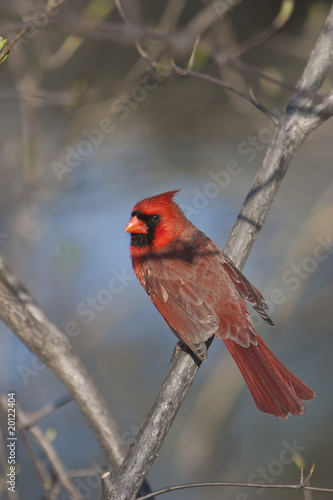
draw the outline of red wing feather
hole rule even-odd
[[[182,283],[169,280],[165,280],[155,279],[151,277],[146,283],[147,287],[147,291],[152,301],[168,324],[173,330],[177,337],[189,346],[192,350],[201,360],[205,360],[207,356],[207,350],[201,345],[216,333],[219,327],[219,320],[212,310],[208,307],[194,291],[191,283]]]
[[[223,267],[233,281],[236,288],[242,297],[252,305],[266,322],[272,325],[275,325],[264,310],[268,308],[261,293],[257,289],[237,268],[231,260],[226,254],[223,254],[224,258],[224,262],[222,264]]]
[[[257,344],[256,333],[253,326],[245,303],[241,296],[249,300],[255,307],[263,309],[266,305],[261,295],[240,272],[220,249],[200,231],[196,230],[195,235],[195,244],[190,248],[198,248],[191,261],[181,247],[177,250],[177,254],[170,252],[159,258],[152,258],[145,264],[143,284],[154,304],[177,336],[185,342],[201,360],[206,359],[206,353],[203,358],[198,352],[198,345],[204,343],[214,334],[222,340],[227,339],[233,340],[243,347],[247,347],[251,344]]]

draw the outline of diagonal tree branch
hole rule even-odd
[[[318,92],[332,64],[333,58],[333,5],[323,28],[297,87],[300,92],[291,99],[268,148],[264,161],[255,178],[253,184],[241,210],[234,228],[228,241],[225,250],[239,268],[243,267],[254,243],[266,218],[271,205],[296,149],[304,141],[308,134],[332,115],[331,101],[328,96],[317,104],[318,99],[310,96]],[[170,370],[153,406],[150,411],[120,470],[109,489],[108,495],[104,492],[103,499],[129,500],[135,497],[142,481],[146,476],[155,459],[182,402],[192,383],[200,365],[198,361],[186,352],[180,351],[173,359]]]
[[[0,312],[1,318],[7,325],[38,358],[55,373],[64,384],[83,413],[105,452],[107,458],[115,469],[120,465],[127,448],[121,432],[113,416],[100,396],[96,387],[78,357],[73,351],[68,339],[47,317],[22,284],[18,281],[5,264],[3,258],[0,256]]]
[[[125,440],[122,432],[108,407],[81,361],[74,351],[66,335],[57,328],[47,317],[42,310],[22,284],[13,274],[5,264],[3,259],[0,255],[0,316],[3,321],[38,358],[63,382],[90,426],[113,469],[118,470],[128,450],[128,445]],[[150,492],[145,486],[142,492]]]
[[[297,91],[290,101],[269,145],[261,168],[258,172],[241,210],[225,249],[228,254],[234,261],[236,265],[242,268],[249,254],[257,236],[264,222],[282,180],[289,166],[291,160],[296,150],[311,132],[332,116],[332,98],[331,94],[321,99],[317,94],[332,65],[333,59],[333,5],[324,26],[297,86]]]
[[[47,317],[37,303],[22,284],[7,267],[2,256],[0,256],[0,317],[4,322],[20,339],[63,383],[73,398],[96,437],[107,459],[114,470],[118,470],[128,450],[128,445],[125,440],[116,420],[78,356],[73,350],[67,336],[56,327]],[[151,492],[149,486],[145,483],[142,488],[142,494]]]

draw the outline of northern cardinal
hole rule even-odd
[[[290,414],[301,415],[305,410],[302,400],[309,401],[315,397],[315,393],[283,366],[257,334],[252,323],[245,301],[248,301],[267,323],[273,324],[265,311],[267,307],[262,295],[242,274],[224,252],[190,222],[173,199],[178,190],[173,190],[142,200],[135,205],[125,231],[131,234],[130,254],[134,271],[153,303],[176,336],[203,362],[207,359],[207,350],[206,341],[214,335],[223,340],[239,368],[249,388],[256,405],[260,411],[285,419]]]

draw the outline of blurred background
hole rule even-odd
[[[175,74],[170,67],[171,57],[182,67],[187,65],[191,51],[183,35],[193,32],[212,2],[129,0],[122,2],[132,31],[126,25],[112,2],[105,0],[72,0],[48,16],[43,2],[2,0],[0,6],[0,35],[11,39],[24,23],[34,18],[34,29],[16,45],[0,68],[0,252],[16,275],[22,280],[52,321],[65,331],[117,418],[127,440],[133,440],[166,375],[176,341],[133,275],[128,253],[129,237],[123,232],[134,204],[141,199],[171,189],[182,188],[176,199],[191,221],[223,248],[274,131],[273,123],[250,103],[212,83]],[[153,490],[177,483],[216,480],[270,483],[298,483],[300,463],[308,471],[314,461],[317,466],[310,485],[332,488],[333,348],[332,334],[333,232],[332,120],[313,133],[298,150],[243,273],[261,290],[268,302],[275,329],[263,324],[253,315],[259,333],[285,365],[318,393],[315,401],[307,404],[306,415],[282,421],[258,412],[234,362],[221,342],[215,340],[148,477]],[[227,15],[221,15],[221,2],[215,2],[216,20],[203,32],[195,60],[195,70],[224,80],[248,93],[250,86],[257,99],[279,116],[292,96],[289,88],[299,78],[327,16],[331,1],[308,1],[284,2],[282,11],[280,1],[250,0],[236,3]],[[15,391],[19,405],[28,415],[66,395],[65,387],[0,322],[0,393]],[[99,475],[95,469],[107,467],[98,444],[73,402],[69,403],[38,422],[68,469],[92,469],[94,475],[72,478],[84,499],[100,499]],[[286,17],[286,22],[273,38],[241,55],[242,69],[236,72],[230,65],[218,66],[211,56],[212,51],[222,53],[240,45]],[[17,498],[27,500],[45,499],[23,441],[18,444]],[[253,499],[262,496],[262,490],[207,488],[170,493],[168,499]],[[155,39],[140,39],[144,47],[160,65],[156,72],[139,56],[131,36],[141,37],[143,32],[155,33]],[[38,446],[27,438],[51,485],[53,476]],[[286,82],[282,87],[259,78],[254,69]],[[1,481],[1,499],[15,498]],[[265,498],[281,498],[281,492],[265,490]],[[332,74],[323,86],[322,93],[332,90]],[[7,431],[5,415],[0,415],[4,439]],[[303,498],[304,492],[290,492],[290,498]],[[6,449],[1,450],[1,465],[6,464]],[[323,494],[313,493],[306,498],[323,498]]]

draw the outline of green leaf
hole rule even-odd
[[[3,38],[4,37],[0,36],[0,51],[4,48],[8,40]],[[0,52],[0,64],[5,61],[8,56],[9,53],[8,53],[3,57],[1,57],[1,52]]]

